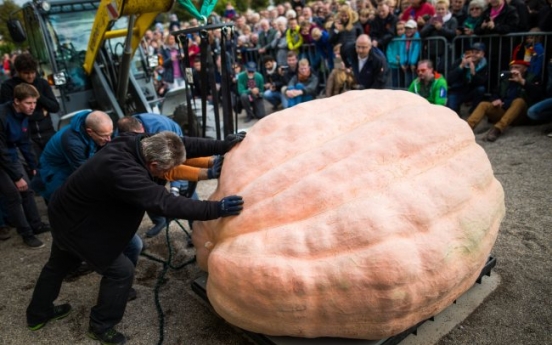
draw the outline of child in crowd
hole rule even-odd
[[[405,23],[405,33],[401,37],[402,41],[400,43],[400,64],[405,76],[405,83],[400,85],[400,87],[408,87],[412,82],[416,76],[417,63],[420,57],[421,45],[420,35],[417,30],[417,22],[411,19]]]
[[[354,77],[351,71],[348,72],[341,58],[336,58],[334,62],[335,62],[335,67],[330,74],[326,83],[326,97],[329,97],[340,94],[353,89],[354,85]]]
[[[317,27],[311,30],[311,36],[314,42],[316,51],[316,55],[322,59],[325,66],[330,72],[334,67],[334,58],[332,48],[333,50],[332,46],[329,42],[329,34],[324,30]],[[313,66],[317,66],[320,65],[313,62]]]
[[[401,45],[404,41],[397,40],[393,40],[389,42],[386,51],[386,56],[389,68],[391,72],[391,86],[395,89],[401,87],[401,81],[405,79],[405,74],[401,68],[400,59],[400,49]],[[405,21],[398,21],[396,24],[396,35],[394,38],[400,39],[405,33]]]
[[[362,27],[365,34],[370,35],[370,23],[375,19],[376,15],[375,10],[372,8],[363,8],[359,13],[359,21]]]
[[[532,35],[525,37],[525,41],[516,46],[513,51],[513,60],[522,60],[528,63],[528,68],[527,73],[534,74],[532,75],[540,76],[544,62],[544,50],[543,46],[538,39],[542,36],[536,36]],[[540,32],[539,28],[533,28],[528,32]]]

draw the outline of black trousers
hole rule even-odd
[[[251,119],[255,118],[259,119],[263,118],[266,114],[264,106],[263,97],[254,97],[251,101],[248,94],[241,94],[240,98],[243,108],[245,109],[247,114],[247,118],[251,118]]]
[[[0,192],[4,197],[5,204],[6,208],[5,211],[12,226],[16,227],[19,234],[23,236],[33,234],[33,229],[38,229],[42,224],[35,200],[35,193],[31,188],[29,179],[21,164],[19,168],[23,176],[29,187],[26,191],[20,192],[17,188],[14,182],[4,170],[0,169]]]
[[[121,321],[126,308],[129,291],[133,283],[135,266],[125,255],[121,254],[108,268],[101,272],[96,272],[102,275],[97,303],[91,310],[90,317],[90,326],[96,332],[102,333],[113,327]],[[76,269],[84,259],[76,254],[61,248],[53,241],[49,260],[43,268],[36,284],[31,301],[27,309],[27,321],[30,326],[47,321],[53,316],[54,301],[58,298],[63,280],[68,273]]]

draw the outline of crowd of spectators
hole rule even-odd
[[[265,112],[251,96],[243,97],[243,93],[259,95],[271,104],[274,110],[293,106],[300,99],[304,101],[323,96],[328,97],[353,89],[386,88],[416,90],[440,100],[436,103],[448,106],[461,115],[462,104],[468,104],[469,116],[481,101],[497,93],[500,85],[500,73],[511,68],[510,62],[517,61],[527,66],[531,79],[540,86],[545,96],[545,86],[552,84],[543,77],[552,56],[538,40],[549,37],[537,32],[552,32],[552,0],[442,0],[356,0],[340,2],[333,0],[321,0],[309,2],[302,0],[285,2],[259,11],[240,13],[228,2],[223,13],[211,15],[209,20],[234,23],[233,37],[226,48],[234,68],[229,68],[237,85],[238,73],[243,73],[242,81],[250,68],[249,62],[255,63],[256,83],[250,82],[251,88],[235,87],[235,110],[247,109],[247,120],[263,117]],[[160,89],[164,90],[177,87],[179,78],[185,75],[184,70],[176,71],[175,52],[170,56],[164,52],[176,42],[170,32],[199,26],[198,20],[180,21],[172,14],[169,32],[164,25],[158,24],[157,29],[147,33],[145,43],[150,53],[162,55],[165,61],[157,71]],[[197,63],[201,39],[197,33],[187,34],[179,49],[181,59],[185,55],[183,49],[187,49],[193,71]],[[515,38],[517,46],[508,47],[506,53],[499,39],[484,39],[498,35],[502,36],[512,33],[528,33]],[[220,31],[214,30],[209,37],[213,52],[220,54]],[[299,75],[298,61],[309,69],[309,94],[305,90],[307,77]],[[457,48],[455,37],[465,38]],[[316,91],[312,91],[312,82],[316,82]],[[243,102],[247,99],[253,99],[249,105]],[[535,102],[545,97],[532,97]]]

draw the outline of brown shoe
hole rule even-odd
[[[501,130],[495,127],[492,127],[488,132],[486,135],[485,140],[491,142],[495,142],[501,134]]]
[[[11,238],[10,232],[10,228],[8,227],[1,227],[0,230],[0,240],[6,240],[10,238]]]

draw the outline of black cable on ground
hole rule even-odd
[[[165,232],[168,249],[168,259],[165,260],[144,252],[141,253],[141,255],[151,260],[162,264],[163,268],[158,277],[154,290],[154,297],[159,323],[159,338],[158,345],[162,345],[164,340],[164,313],[159,298],[159,291],[164,281],[164,278],[169,268],[175,270],[179,270],[190,264],[195,262],[196,260],[195,256],[189,260],[177,266],[172,265],[173,253],[173,249],[169,233],[169,229],[170,221],[166,224]],[[190,235],[183,227],[178,220],[174,220],[186,234],[190,239]]]

